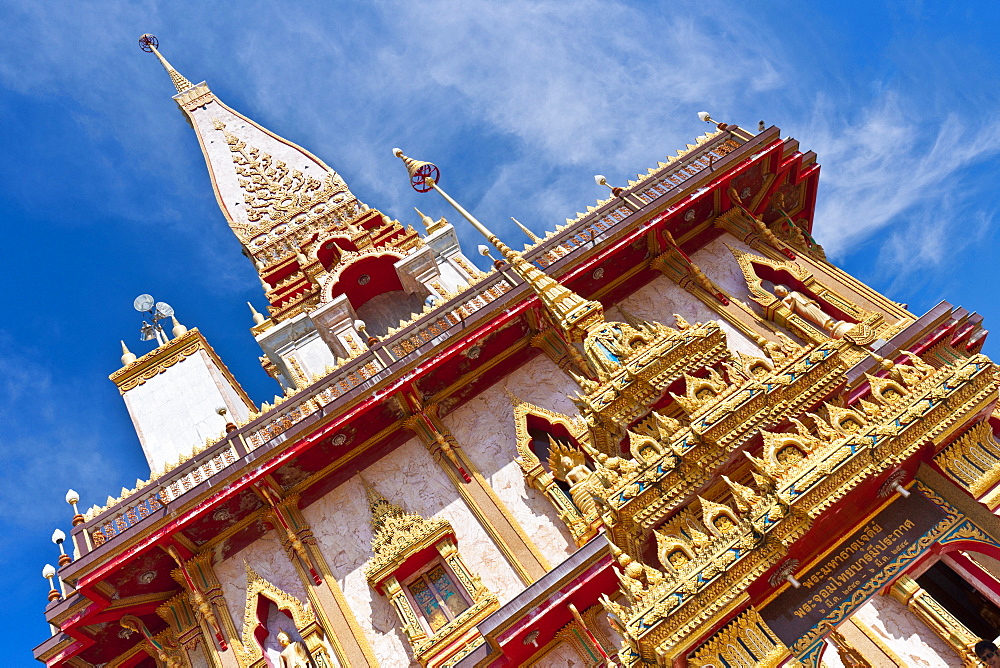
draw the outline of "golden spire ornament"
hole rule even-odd
[[[422,193],[434,190],[441,196],[497,249],[510,264],[513,270],[527,283],[531,286],[571,342],[582,342],[591,328],[603,320],[603,308],[600,302],[584,299],[543,272],[505,244],[482,223],[437,185],[441,174],[437,166],[430,162],[415,160],[404,155],[400,148],[395,148],[392,153],[401,159],[407,168],[413,189]]]
[[[158,50],[158,40],[154,35],[148,34],[144,34],[139,39],[140,48],[147,53],[151,52],[155,54],[170,77],[178,93],[181,93],[193,87],[193,84],[186,78],[174,69],[172,65],[162,56]]]

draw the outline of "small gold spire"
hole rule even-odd
[[[159,42],[154,35],[148,34],[144,34],[139,38],[140,48],[144,51],[154,53],[170,77],[178,93],[181,93],[193,87],[193,84],[186,78],[174,69],[172,65],[161,55],[157,48]]]
[[[404,162],[411,179],[411,186],[420,193],[434,189],[450,204],[499,251],[519,276],[530,285],[560,327],[572,342],[583,342],[591,328],[604,320],[601,302],[584,299],[542,271],[506,245],[484,225],[436,184],[439,179],[439,169],[432,163],[415,160],[407,156],[397,147],[392,152]]]
[[[429,216],[425,214],[415,207],[413,208],[421,218],[422,223],[426,229],[428,235],[432,234],[442,228],[445,224],[443,218],[437,221],[435,221]]]
[[[359,474],[359,478],[365,490],[369,505],[369,509],[371,514],[371,524],[375,535],[379,534],[389,517],[398,517],[406,514],[404,510],[398,506],[390,502],[380,493],[372,487],[364,477]]]
[[[530,238],[532,242],[537,243],[542,240],[535,235],[532,231],[522,224],[515,218],[511,216],[511,220]]]

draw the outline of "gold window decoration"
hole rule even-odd
[[[586,426],[579,418],[574,418],[530,404],[509,393],[513,409],[517,444],[517,461],[529,486],[541,492],[552,505],[557,515],[564,523],[578,546],[582,546],[599,532],[602,522],[584,477],[590,470],[578,445],[586,447],[589,436]],[[553,471],[553,465],[563,459],[572,460],[574,465],[560,471],[557,465]],[[541,457],[533,446],[537,439],[542,442]],[[560,457],[556,451],[566,449],[566,457]],[[550,441],[564,441],[553,448]],[[575,483],[577,495],[571,494]],[[568,481],[566,475],[575,470]],[[555,452],[556,459],[551,459]]]
[[[458,655],[484,642],[476,626],[499,606],[498,599],[465,564],[459,552],[454,531],[450,523],[444,518],[426,518],[406,511],[387,500],[362,478],[371,513],[373,555],[363,569],[370,586],[388,598],[399,619],[419,665],[433,667],[449,665]]]
[[[405,586],[408,595],[429,634],[434,634],[447,624],[457,618],[470,607],[470,603],[446,568],[442,563],[435,563],[428,569],[410,578]]]

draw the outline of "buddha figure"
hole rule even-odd
[[[796,314],[812,323],[828,333],[834,338],[839,339],[852,328],[853,324],[838,320],[825,312],[817,301],[797,291],[791,290],[786,286],[780,284],[774,286],[773,291],[783,305]]]
[[[848,417],[844,419],[840,422],[840,426],[843,431],[848,434],[852,434],[856,433],[861,430],[861,425],[858,421],[853,418]]]
[[[570,485],[570,496],[580,513],[586,517],[598,514],[596,504],[590,492],[589,482],[594,472],[586,466],[586,457],[583,452],[570,446],[565,446],[550,438],[550,452],[549,463],[555,477]]]
[[[676,568],[680,568],[690,562],[690,559],[684,551],[680,549],[676,549],[668,555],[668,560],[670,564]]]
[[[714,518],[713,523],[716,528],[720,533],[725,534],[736,528],[736,525],[730,517],[723,513],[721,513]]]
[[[299,641],[292,641],[287,633],[282,629],[277,635],[277,639],[282,648],[279,658],[279,668],[314,668],[309,655],[303,643]]]

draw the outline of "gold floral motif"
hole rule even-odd
[[[966,432],[953,443],[935,457],[935,461],[947,474],[969,490],[974,497],[980,497],[1000,482],[1000,447],[995,440],[989,420],[982,420]]]
[[[290,168],[282,161],[276,159],[225,130],[225,126],[215,128],[224,133],[225,140],[229,147],[237,173],[244,178],[238,180],[243,191],[248,222],[258,224],[235,230],[245,243],[252,236],[259,233],[260,224],[270,229],[317,204],[329,201],[337,192],[348,192],[345,184],[336,173],[331,172],[323,175],[322,180],[306,175],[299,170]]]

